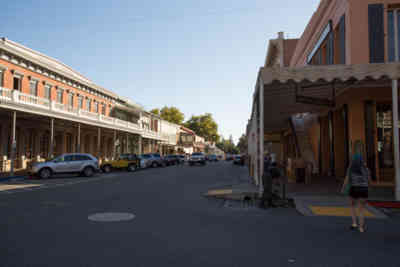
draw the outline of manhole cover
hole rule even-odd
[[[92,221],[105,222],[114,222],[131,220],[131,219],[135,218],[135,215],[130,213],[124,213],[112,212],[108,212],[106,213],[99,213],[93,214],[88,216],[88,219]]]

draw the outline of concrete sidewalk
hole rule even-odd
[[[347,197],[338,195],[323,195],[319,196],[291,195],[294,201],[297,209],[302,215],[307,216],[324,216],[347,217],[351,217],[351,210],[349,201]],[[366,207],[365,216],[370,218],[381,219],[386,219],[388,218],[384,213],[377,209],[371,206],[367,205]]]

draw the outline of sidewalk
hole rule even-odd
[[[229,200],[242,200],[246,197],[253,199],[257,198],[259,191],[258,187],[253,183],[251,178],[249,177],[248,170],[246,166],[237,166],[238,170],[236,176],[232,177],[231,183],[219,186],[210,189],[202,195],[206,197],[211,197],[224,199]]]

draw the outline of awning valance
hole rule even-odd
[[[315,66],[308,66],[292,68],[261,68],[258,75],[255,97],[259,97],[259,90],[263,87],[264,109],[264,128],[266,132],[273,132],[282,130],[288,127],[288,120],[290,116],[297,113],[316,112],[320,112],[335,105],[335,97],[344,91],[353,88],[363,86],[389,86],[392,79],[400,79],[400,63],[379,63],[377,64],[337,65]]]

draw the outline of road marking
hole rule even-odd
[[[215,190],[210,190],[205,194],[208,196],[216,196],[221,195],[232,194],[232,189],[219,189]]]
[[[135,215],[131,213],[111,212],[107,212],[105,213],[99,213],[93,214],[88,216],[88,220],[99,222],[115,222],[133,220],[131,219],[135,218]]]
[[[316,215],[325,216],[335,216],[350,217],[351,215],[351,209],[352,208],[348,207],[322,206],[310,206],[311,211]],[[365,209],[364,212],[365,217],[377,217],[369,211]]]
[[[17,189],[33,187],[38,187],[42,185],[40,184],[1,184],[0,187],[0,191],[5,191]]]

